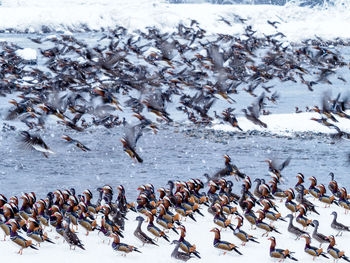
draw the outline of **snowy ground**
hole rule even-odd
[[[313,112],[302,112],[304,113],[280,114],[274,114],[262,116],[260,119],[267,124],[268,128],[263,128],[254,124],[244,117],[238,118],[238,122],[243,131],[253,131],[253,130],[269,132],[274,134],[285,135],[292,135],[296,133],[308,132],[319,133],[327,134],[336,133],[336,130],[325,126],[311,119],[312,118],[321,119],[320,114]],[[342,131],[350,132],[350,120],[343,118],[339,118],[339,122],[335,123]],[[223,124],[215,124],[212,129],[227,131],[237,131],[237,128],[232,127],[231,125]]]
[[[137,239],[133,236],[133,232],[137,225],[134,220],[137,215],[133,212],[129,212],[126,224],[125,237],[121,241],[139,248],[143,254],[133,253],[124,257],[112,250],[111,246],[106,243],[102,243],[102,239],[98,237],[96,232],[91,232],[89,236],[85,236],[85,231],[80,228],[78,234],[85,246],[86,252],[79,249],[73,250],[69,250],[69,246],[63,242],[62,238],[54,241],[58,244],[44,243],[37,252],[29,248],[25,249],[22,256],[15,254],[18,250],[11,241],[1,242],[0,251],[3,260],[15,263],[20,262],[39,262],[65,263],[77,261],[90,262],[97,262],[101,260],[105,262],[138,262],[142,261],[158,263],[169,262],[177,262],[169,257],[175,245],[171,245],[164,240],[158,240],[159,247],[154,247],[147,245],[143,247]],[[270,240],[269,242],[266,237],[260,237],[265,232],[260,229],[251,230],[249,222],[245,221],[242,229],[254,236],[258,238],[259,244],[248,242],[246,246],[241,246],[240,240],[233,235],[231,230],[222,231],[221,239],[231,242],[239,246],[239,250],[243,253],[242,257],[234,252],[224,255],[212,245],[214,234],[209,232],[215,225],[213,222],[213,216],[206,212],[206,207],[201,208],[206,217],[196,216],[198,222],[194,222],[189,219],[183,223],[187,230],[187,234],[186,239],[197,246],[197,250],[201,253],[202,259],[191,259],[190,262],[214,262],[218,260],[225,262],[227,261],[244,262],[255,262],[258,257],[261,262],[273,262],[269,255]],[[295,252],[294,256],[301,262],[313,262],[312,257],[303,251],[305,243],[305,239],[295,240],[295,236],[287,232],[288,223],[280,221],[272,224],[283,234],[273,233],[276,239],[278,248],[288,249]],[[319,233],[320,232],[326,235],[336,234],[337,232],[329,227],[333,217],[329,215],[333,211],[338,211],[338,222],[348,223],[348,215],[344,215],[344,210],[334,205],[329,208],[324,208],[324,204],[316,200],[308,199],[315,203],[321,215],[311,214],[307,216],[310,219],[317,219],[320,223]],[[349,238],[350,233],[345,233],[340,237],[336,237],[337,248],[345,251],[345,255],[350,255],[350,251],[346,242]],[[276,201],[279,210],[283,217],[290,213],[282,202]],[[168,233],[171,240],[180,238],[172,231]],[[316,259],[316,262],[331,262],[331,259]],[[47,233],[53,240],[55,236],[55,230]],[[308,232],[311,234],[314,228],[309,225]],[[312,245],[319,247],[317,242],[312,240]],[[142,229],[147,233],[146,225],[144,223]],[[294,221],[294,225],[302,228],[299,224]],[[234,225],[238,222],[233,218],[232,222]],[[323,249],[326,250],[327,246],[323,244]],[[254,211],[259,209],[255,206]]]
[[[291,4],[284,6],[258,5],[221,5],[199,4],[171,4],[158,0],[103,0],[99,1],[89,0],[84,1],[78,0],[71,1],[67,0],[3,0],[0,9],[0,29],[4,30],[9,29],[31,32],[45,31],[49,29],[61,31],[69,30],[74,31],[84,31],[84,27],[93,30],[121,25],[131,30],[141,30],[149,26],[155,26],[165,31],[172,30],[181,22],[187,23],[191,20],[197,20],[203,28],[209,32],[234,34],[242,32],[242,27],[236,15],[248,20],[247,23],[253,25],[260,35],[265,34],[272,34],[277,31],[265,21],[279,21],[278,30],[284,33],[289,41],[296,41],[317,36],[327,39],[344,38],[350,38],[349,28],[350,24],[349,1],[334,0],[334,6],[326,7],[301,7]],[[221,21],[223,16],[231,25]]]

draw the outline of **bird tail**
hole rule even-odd
[[[347,260],[345,261],[350,262],[350,259],[344,255],[343,255],[342,259]]]
[[[170,240],[169,240],[167,235],[165,235],[161,236],[167,241],[170,242]]]
[[[30,245],[29,247],[35,250],[38,250],[38,248],[33,245]]]
[[[50,243],[55,244],[51,239],[47,238],[44,240]]]
[[[282,217],[277,218],[282,221],[286,222],[286,220]]]
[[[204,216],[199,210],[198,208],[197,210],[194,211],[196,212],[202,216],[204,217]]]
[[[242,253],[235,247],[232,249],[240,255],[242,255]]]
[[[282,233],[280,232],[274,227],[273,226],[272,230],[280,234]]]
[[[137,249],[139,248],[133,247],[133,250],[139,253],[143,253]]]
[[[140,163],[143,163],[143,159],[135,152],[135,156],[136,160]]]
[[[320,215],[318,211],[317,211],[314,207],[311,211],[317,214],[318,215]]]
[[[199,256],[199,252],[195,251],[191,253],[195,254],[194,255],[200,259],[201,259],[200,254]]]
[[[174,226],[173,228],[171,228],[177,235],[178,233],[178,232]]]
[[[191,212],[188,216],[193,220],[196,222],[196,220]]]
[[[290,255],[287,256],[287,257],[294,261],[298,261],[299,260],[294,257]]]
[[[324,253],[321,253],[320,255],[326,258],[330,258]]]
[[[253,238],[250,238],[249,241],[251,241],[255,243],[261,243],[259,242]]]
[[[83,245],[84,244],[78,244],[77,246],[83,250],[85,250],[85,249]]]

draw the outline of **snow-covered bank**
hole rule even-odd
[[[48,1],[38,0],[19,1],[3,0],[0,9],[0,30],[12,29],[24,32],[40,32],[48,30],[83,30],[87,28],[98,31],[102,28],[114,27],[120,25],[131,30],[143,29],[150,26],[155,26],[165,31],[172,31],[181,22],[188,23],[192,20],[196,20],[209,33],[220,33],[235,34],[243,32],[243,27],[237,16],[247,19],[246,23],[254,26],[259,35],[276,33],[276,31],[266,20],[277,21],[278,30],[284,33],[290,41],[297,41],[307,38],[312,38],[316,35],[325,39],[350,38],[350,33],[347,29],[350,25],[350,14],[347,7],[349,1],[336,1],[341,3],[328,8],[322,7],[301,7],[291,4],[284,6],[258,5],[222,5],[200,4],[170,4],[157,0],[148,1],[142,0],[134,0],[126,1],[122,0],[82,1],[78,0],[70,1],[52,0]]]
[[[327,127],[311,119],[314,118],[319,119],[321,118],[318,113],[310,112],[302,112],[304,113],[280,114],[273,114],[261,116],[260,120],[267,124],[267,128],[263,128],[259,126],[254,124],[244,117],[238,117],[238,123],[243,131],[253,131],[253,130],[269,132],[273,134],[286,135],[292,135],[295,133],[299,133],[308,132],[329,134],[332,133],[336,133],[336,129]],[[338,122],[334,124],[340,129],[345,132],[350,132],[350,120],[343,118],[338,118]],[[212,128],[216,130],[221,130],[229,132],[232,131],[238,131],[238,129],[233,127],[228,124],[221,123],[219,124],[215,124]]]
[[[86,250],[83,251],[78,248],[75,250],[69,250],[67,243],[63,243],[62,238],[55,240],[56,244],[43,243],[37,252],[29,248],[25,249],[22,256],[15,253],[19,250],[8,240],[5,242],[0,242],[0,249],[1,259],[5,262],[19,263],[26,262],[34,262],[41,263],[45,262],[56,263],[81,262],[98,262],[102,260],[105,262],[149,262],[153,263],[178,262],[170,257],[174,245],[171,245],[164,240],[158,240],[159,247],[155,247],[148,245],[142,246],[138,240],[133,236],[133,232],[136,227],[135,219],[137,215],[133,212],[129,212],[124,234],[125,238],[121,239],[121,242],[137,246],[142,253],[132,253],[124,257],[112,250],[111,246],[104,242],[98,237],[96,232],[91,232],[89,236],[85,236],[85,231],[80,227],[78,233],[79,237],[85,245]],[[209,231],[216,226],[213,222],[213,216],[206,212],[207,207],[202,207],[202,211],[206,217],[196,216],[197,222],[188,219],[182,223],[185,225],[187,232],[186,239],[191,243],[196,245],[202,259],[192,259],[188,262],[199,262],[210,263],[218,261],[223,262],[258,262],[275,262],[269,255],[269,251],[270,241],[265,237],[260,236],[265,232],[260,229],[251,230],[248,221],[244,220],[243,230],[252,235],[258,238],[259,244],[248,242],[246,246],[241,246],[241,242],[233,235],[231,230],[222,231],[221,235],[221,239],[238,245],[243,255],[239,256],[234,252],[224,255],[213,246],[214,235]],[[287,232],[288,222],[279,221],[273,224],[283,234],[273,233],[277,241],[277,248],[283,248],[295,252],[294,256],[301,262],[313,262],[312,257],[304,252],[305,239],[295,240],[295,236]],[[330,214],[333,210],[338,212],[338,221],[347,224],[349,215],[344,215],[344,210],[334,205],[329,208],[324,208],[324,204],[312,198],[308,199],[317,205],[316,210],[320,211],[320,216],[313,213],[307,215],[307,219],[317,219],[320,223],[319,232],[326,235],[336,234],[337,232],[329,226],[333,218]],[[345,255],[350,255],[350,250],[346,243],[350,238],[350,234],[345,232],[342,236],[336,238],[336,247],[345,251]],[[276,201],[277,206],[283,217],[289,213],[284,204]],[[331,262],[332,258],[328,253],[329,259],[321,258],[316,260],[316,262]],[[171,240],[180,238],[172,231],[168,233]],[[55,229],[51,232],[47,233],[53,240],[56,235]],[[141,228],[149,235],[145,222]],[[312,239],[312,245],[318,247],[319,243]],[[311,234],[314,228],[309,226],[307,231]],[[233,216],[232,222],[235,226],[237,222]],[[294,219],[294,225],[302,228]],[[324,252],[328,246],[323,245]],[[257,206],[254,211],[259,209]]]

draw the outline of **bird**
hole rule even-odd
[[[302,230],[297,227],[294,226],[292,220],[293,222],[293,218],[294,218],[292,214],[289,214],[285,217],[288,218],[289,218],[290,222],[289,220],[288,229],[287,227],[288,231],[289,232],[297,236],[297,240],[298,239],[304,234],[309,234],[306,231]]]
[[[125,131],[123,136],[121,140],[123,147],[124,152],[128,155],[134,160],[140,163],[144,162],[143,161],[143,160],[136,151],[136,144],[139,139],[142,135],[142,129],[140,125],[136,125],[132,126],[130,124],[126,123],[125,122],[124,128],[125,126]]]
[[[188,254],[192,254],[198,258],[201,258],[198,251],[196,250],[196,246],[192,244],[191,244],[186,240],[185,239],[186,234],[186,230],[185,226],[181,225],[176,228],[179,229],[181,231],[179,240],[177,241],[180,243],[180,247],[184,252]]]
[[[255,243],[259,243],[254,236],[248,234],[244,231],[240,229],[243,224],[243,220],[244,220],[242,216],[238,215],[236,218],[238,221],[238,223],[236,227],[233,232],[234,235],[242,241],[242,246],[245,246],[246,243],[250,241]]]
[[[318,232],[319,223],[318,220],[313,220],[312,223],[313,227],[314,225],[314,230],[312,234],[312,238],[313,238],[320,243],[320,247],[321,247],[323,243],[329,243],[330,241],[327,236],[324,235]]]
[[[144,220],[144,218],[140,216],[137,216],[136,219],[137,222],[138,220],[138,225],[134,232],[134,236],[138,238],[143,244],[149,244],[159,246],[153,240],[153,239],[148,236],[142,231],[141,227]]]
[[[276,242],[275,237],[272,236],[267,239],[271,241],[270,250],[270,257],[282,259],[282,260],[288,258],[294,261],[298,261],[298,259],[297,259],[291,255],[295,252],[292,252],[287,249],[279,249],[275,248],[276,244]]]
[[[336,236],[341,235],[345,231],[350,232],[350,227],[338,222],[337,220],[337,216],[338,216],[336,211],[334,211],[330,214],[333,215],[333,219],[331,224],[331,228],[336,230],[339,232],[336,235]]]
[[[330,239],[330,243],[327,249],[327,252],[336,260],[340,259],[340,258],[345,260],[346,261],[350,262],[350,259],[346,256],[345,255],[344,251],[340,251],[340,250],[334,247],[336,243],[333,235],[332,235],[328,237]]]
[[[124,243],[120,243],[120,239],[118,234],[114,233],[110,233],[112,234],[109,236],[113,238],[112,249],[115,251],[117,251],[125,253],[129,253],[134,251],[140,253],[142,252],[138,250],[139,249],[135,247]]]
[[[148,212],[146,212],[146,216],[148,217],[149,221],[149,223],[147,227],[147,230],[155,236],[157,240],[160,237],[164,239],[168,242],[170,242],[169,238],[166,234],[153,224],[154,217],[152,213]]]
[[[79,247],[80,249],[85,250],[84,246],[81,242],[76,233],[71,230],[70,225],[71,221],[69,217],[65,217],[65,221],[67,222],[63,235],[64,238],[70,247],[71,250],[72,246],[74,250],[76,248],[74,247]]]
[[[62,136],[62,139],[66,140],[68,143],[73,144],[80,149],[85,152],[87,151],[91,151],[91,150],[79,141],[71,138],[71,137],[67,135],[63,135],[65,136]]]
[[[324,253],[322,248],[318,248],[311,246],[311,240],[310,236],[304,234],[300,237],[303,238],[305,238],[306,243],[305,246],[304,251],[310,255],[313,256],[313,260],[317,257],[322,256],[326,258],[328,258],[326,254]]]
[[[38,248],[37,248],[33,245],[31,240],[27,240],[18,234],[17,232],[20,227],[18,223],[17,223],[15,219],[10,219],[9,222],[10,226],[11,224],[10,233],[10,240],[14,243],[20,247],[20,249],[18,252],[18,254],[22,255],[23,251],[24,248],[28,248],[29,247],[35,250],[38,250]]]
[[[233,250],[240,255],[242,255],[243,254],[239,251],[237,246],[233,244],[226,241],[222,241],[220,237],[220,231],[218,228],[214,228],[209,232],[214,232],[215,235],[213,244],[215,248],[217,248],[225,251],[224,254],[226,254],[226,251],[231,251]]]
[[[181,243],[181,242],[177,240],[174,240],[170,243],[176,245],[172,253],[171,252],[171,257],[176,259],[178,260],[185,261],[185,262],[194,257],[192,255],[188,253],[180,252],[179,250]]]
[[[21,140],[24,144],[25,148],[30,149],[36,150],[37,151],[42,152],[45,157],[48,158],[49,154],[54,154],[54,153],[47,145],[39,135],[35,135],[31,134],[27,131],[21,131],[21,136],[22,136]]]

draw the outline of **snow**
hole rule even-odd
[[[37,60],[37,51],[35,49],[29,48],[22,48],[24,49],[20,49],[16,51],[16,54],[21,57],[25,60],[31,61],[32,60]]]
[[[173,31],[180,21],[188,24],[192,20],[196,20],[209,33],[216,33],[239,34],[243,32],[243,25],[237,20],[237,15],[248,20],[246,24],[251,24],[257,30],[259,35],[266,34],[273,34],[278,32],[265,21],[279,21],[278,29],[285,34],[290,41],[298,41],[303,39],[312,38],[316,35],[325,39],[350,38],[350,33],[348,29],[350,25],[350,15],[348,11],[349,1],[334,1],[334,6],[313,7],[300,7],[294,4],[289,4],[285,6],[259,5],[225,5],[197,4],[171,4],[158,0],[106,0],[98,1],[90,0],[84,1],[78,0],[70,1],[52,0],[48,1],[40,0],[4,0],[0,10],[0,30],[14,29],[24,32],[43,32],[43,28],[59,31],[83,30],[87,27],[94,31],[103,28],[112,28],[118,25],[125,27],[132,31],[145,29],[146,27],[155,26],[164,31]],[[224,23],[221,18],[226,19],[231,25]]]
[[[263,128],[254,124],[244,117],[238,117],[238,123],[243,131],[251,131],[255,130],[260,131],[265,131],[273,134],[286,135],[292,135],[296,133],[308,132],[329,134],[332,133],[336,133],[336,129],[329,128],[311,119],[312,118],[320,119],[321,118],[320,114],[313,112],[304,112],[302,113],[278,114],[265,115],[260,117],[259,119],[267,124],[267,128]],[[350,132],[350,120],[343,118],[337,118],[338,122],[333,124],[337,126],[343,131]],[[229,132],[238,131],[238,130],[230,125],[226,124],[214,124],[212,128],[216,130],[221,130]]]
[[[107,242],[103,243],[96,231],[90,232],[89,236],[85,236],[86,232],[83,228],[79,227],[78,231],[78,235],[87,250],[83,251],[78,248],[75,250],[70,250],[68,244],[63,242],[62,238],[55,239],[56,233],[54,229],[46,229],[48,236],[57,244],[43,243],[37,252],[29,248],[25,249],[22,256],[15,253],[19,250],[11,241],[1,242],[0,249],[0,253],[3,261],[16,263],[25,262],[35,262],[39,263],[44,262],[58,263],[79,262],[98,262],[102,260],[106,262],[139,262],[143,261],[155,263],[174,262],[178,262],[170,257],[172,251],[174,247],[162,239],[158,241],[159,247],[147,245],[143,246],[132,234],[135,229],[137,224],[135,220],[137,214],[130,211],[127,216],[126,228],[123,233],[125,237],[120,241],[138,247],[142,254],[132,253],[124,257],[112,250],[111,246]],[[221,232],[221,239],[236,244],[243,255],[241,256],[233,252],[228,253],[224,255],[212,245],[214,234],[208,231],[217,226],[213,223],[213,216],[207,213],[207,209],[204,205],[201,210],[205,216],[196,215],[197,223],[189,219],[181,223],[186,227],[187,232],[186,239],[191,243],[196,245],[197,249],[200,253],[202,259],[192,259],[188,262],[214,262],[219,261],[254,262],[259,259],[263,262],[274,262],[269,255],[269,251],[270,241],[265,237],[260,236],[265,232],[260,229],[251,230],[249,222],[245,219],[242,229],[248,233],[258,238],[259,244],[248,242],[246,246],[241,246],[240,240],[233,235],[231,230],[225,230]],[[287,232],[288,220],[285,222],[280,221],[272,223],[283,234],[273,233],[277,242],[277,248],[283,248],[295,252],[294,256],[301,262],[313,262],[312,257],[304,252],[305,239],[295,240],[295,236]],[[330,228],[330,224],[333,218],[330,214],[333,210],[338,212],[338,221],[347,224],[348,220],[348,215],[344,215],[344,210],[334,205],[329,208],[324,208],[324,204],[312,198],[309,195],[308,199],[317,205],[316,209],[321,215],[312,214],[308,214],[306,218],[314,220],[317,219],[320,223],[319,232],[326,235],[336,235],[336,231]],[[350,251],[346,243],[349,238],[349,233],[344,232],[343,236],[336,237],[336,247],[345,251],[345,255],[350,254]],[[289,214],[289,210],[286,209],[283,202],[276,200],[276,204],[283,217]],[[168,233],[171,241],[180,237],[172,231]],[[142,226],[143,231],[150,235],[146,228],[146,222]],[[332,258],[329,254],[330,260],[322,259],[316,261],[329,262]],[[307,231],[311,234],[314,228],[309,226]],[[232,222],[235,226],[237,221],[233,215]],[[293,225],[302,228],[294,219]],[[318,247],[318,242],[312,241],[312,245]],[[261,207],[254,207],[254,212]],[[324,251],[328,248],[323,244]],[[266,218],[265,222],[270,222]],[[21,235],[26,236],[23,232]],[[241,213],[240,207],[238,210]]]

